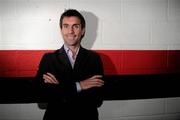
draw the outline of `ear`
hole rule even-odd
[[[81,34],[83,37],[85,33],[85,28],[83,28]]]

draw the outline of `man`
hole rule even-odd
[[[103,99],[101,95],[102,87],[104,85],[104,81],[102,80],[103,76],[103,69],[102,62],[99,55],[92,51],[86,49],[81,46],[81,41],[85,33],[85,22],[84,18],[78,11],[73,9],[69,9],[64,12],[61,16],[60,21],[60,25],[61,33],[63,37],[64,41],[64,45],[59,49],[51,53],[47,53],[42,57],[36,77],[38,82],[41,97],[48,99],[48,104],[43,120],[68,120],[72,119],[83,120],[98,120],[98,112],[97,108],[102,105]]]

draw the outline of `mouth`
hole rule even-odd
[[[75,35],[68,35],[67,37],[70,39],[73,39],[77,36]]]
[[[74,37],[68,37],[69,40],[74,40]]]

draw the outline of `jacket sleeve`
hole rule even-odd
[[[47,74],[45,73],[50,72],[49,69],[49,62],[48,57],[49,59],[49,54],[46,53],[46,55],[45,53],[40,61],[37,72],[36,77],[35,83],[37,94],[36,92],[37,97],[40,102],[46,102],[50,100],[47,98],[53,98],[56,96],[54,95],[55,93],[53,92],[57,91],[57,85],[53,85],[45,83],[44,82],[43,78],[43,74]]]
[[[70,93],[71,95],[75,94],[74,90],[76,86],[73,83],[71,84],[64,83],[60,81],[59,84],[55,84],[45,83],[43,79],[43,74],[47,74],[45,73],[49,72],[55,75],[56,77],[56,72],[54,68],[51,63],[52,63],[53,58],[51,53],[46,53],[48,54],[44,54],[40,62],[36,76],[36,80],[35,84],[37,92],[37,94],[36,92],[38,98],[41,102],[58,101],[65,101],[66,97],[66,93]]]
[[[96,87],[86,90],[82,91],[81,94],[85,100],[83,101],[87,102],[84,104],[88,105],[87,104],[91,106],[98,107],[100,107],[102,105],[103,101],[103,96],[102,91],[103,93],[103,87]],[[97,56],[94,56],[93,62],[92,73],[94,75],[100,75],[104,76],[103,65],[101,59],[99,55],[95,55]]]

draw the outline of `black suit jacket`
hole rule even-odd
[[[94,75],[103,75],[103,69],[102,62],[99,55],[96,53],[92,51],[84,49],[85,48],[80,47],[79,52],[76,59],[75,64],[73,70],[72,68],[67,55],[63,47],[62,48],[52,53],[47,53],[42,57],[37,74],[37,77],[36,75],[38,85],[39,91],[38,91],[40,99],[48,101],[48,105],[44,116],[44,120],[68,120],[71,118],[79,120],[98,120],[98,113],[97,108],[101,106],[103,99],[101,94],[102,88],[98,88],[96,87],[86,90],[80,91],[82,92],[77,92],[77,90],[75,82],[81,81],[91,77]],[[43,74],[49,72],[53,74],[59,80],[59,84],[57,85],[44,83],[43,78]]]

